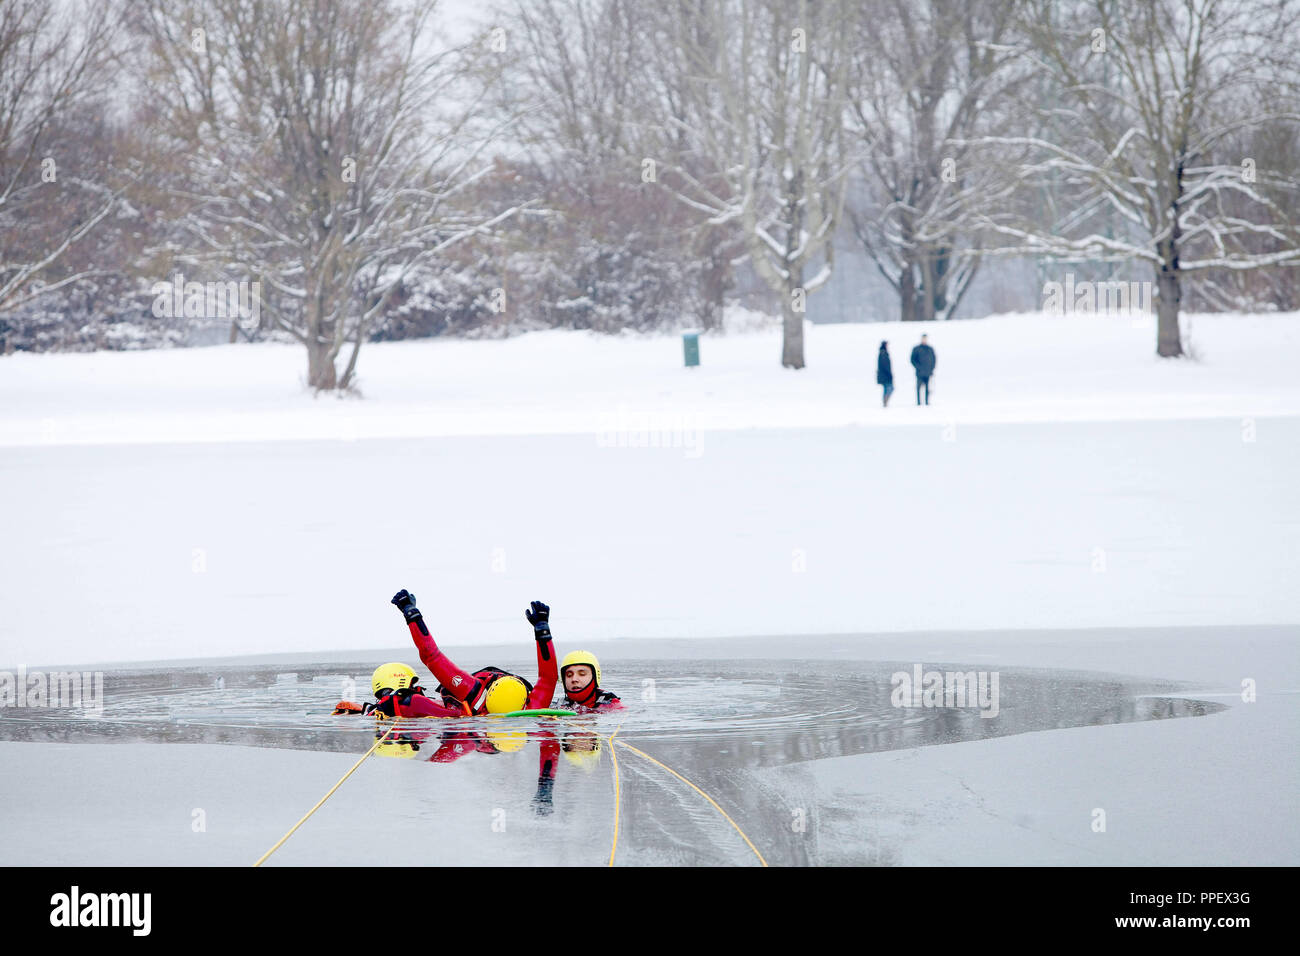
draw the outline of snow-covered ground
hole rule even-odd
[[[401,587],[414,591],[437,637],[459,644],[531,638],[523,613],[531,599],[547,601],[559,640],[962,629],[1288,623],[1300,620],[1294,546],[1300,524],[1300,418],[1259,419],[1256,441],[1244,443],[1236,420],[959,426],[950,442],[940,426],[908,428],[771,429],[708,433],[698,458],[679,450],[605,447],[577,435],[321,442],[13,447],[0,456],[0,492],[10,508],[0,558],[0,666],[389,647],[406,639],[402,618],[387,601]]]
[[[612,442],[638,441],[644,431],[684,444],[700,433],[728,429],[1220,418],[1241,419],[1300,414],[1300,380],[1293,361],[1300,347],[1300,315],[1193,315],[1185,320],[1200,361],[1160,361],[1155,355],[1152,317],[1050,316],[1035,314],[946,323],[806,325],[806,368],[795,374],[781,368],[778,330],[701,337],[701,366],[685,369],[679,337],[540,332],[501,341],[432,340],[366,345],[357,368],[364,401],[313,397],[303,388],[306,354],[300,346],[244,344],[197,349],[125,353],[15,354],[0,360],[0,446],[157,442],[211,442],[572,433]],[[931,408],[917,410],[908,355],[924,330],[938,353]],[[874,374],[879,341],[889,340],[898,391],[884,410]]]
[[[1248,316],[1196,320],[1204,363],[1159,362],[1150,355],[1150,332],[1113,318],[1000,318],[931,327],[939,359],[934,405],[908,404],[904,333],[889,326],[809,327],[809,369],[780,370],[772,330],[706,340],[702,368],[681,369],[678,340],[549,333],[502,342],[417,342],[366,349],[367,399],[309,398],[295,385],[300,349],[268,346],[86,355],[13,355],[0,362],[0,434],[15,444],[0,453],[0,494],[7,506],[0,560],[0,666],[380,647],[403,638],[388,597],[401,586],[416,592],[442,638],[468,644],[528,636],[521,610],[536,597],[552,603],[563,639],[1046,627],[1298,623],[1294,544],[1300,525],[1300,379],[1289,373],[1300,317]],[[893,337],[901,391],[883,410],[870,374],[878,338]],[[333,431],[345,439],[278,440]]]
[[[783,371],[773,329],[704,337],[701,368],[683,369],[679,338],[540,333],[500,342],[428,341],[366,347],[360,365],[363,399],[313,398],[301,388],[302,349],[271,345],[144,353],[5,356],[0,372],[0,668],[274,653],[384,652],[404,641],[403,623],[386,599],[407,586],[449,648],[529,640],[523,609],[531,598],[549,601],[560,651],[599,640],[609,674],[633,645],[687,658],[693,645],[715,654],[724,636],[754,635],[738,656],[842,655],[850,659],[1070,668],[1193,682],[1230,710],[1204,717],[1058,730],[751,770],[756,813],[773,827],[803,801],[816,813],[817,852],[786,857],[809,862],[1298,863],[1295,754],[1300,751],[1300,567],[1300,380],[1293,372],[1300,316],[1193,316],[1197,361],[1157,361],[1150,318],[1011,316],[925,327],[939,355],[932,406],[916,408],[906,358],[921,326],[807,326],[807,370]],[[157,799],[179,808],[196,765],[237,782],[257,776],[285,798],[251,830],[205,860],[238,863],[352,763],[345,754],[297,755],[283,763],[190,747],[72,745],[54,761],[51,745],[9,743],[2,746],[8,781],[79,773],[112,790],[156,772],[177,785]],[[3,789],[5,830],[54,831],[86,801],[74,792],[52,810]],[[299,852],[307,863],[343,859],[360,811]],[[142,795],[86,818],[146,830],[159,805]],[[873,372],[880,339],[890,340],[899,390],[883,410]],[[300,793],[275,790],[275,767],[314,775]],[[1259,681],[1259,702],[1240,702],[1242,679]],[[1093,809],[1108,811],[1106,835],[1089,830]],[[111,840],[83,860],[113,860]],[[160,849],[129,861],[174,861]],[[370,774],[408,773],[387,762]]]

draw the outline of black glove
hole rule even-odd
[[[422,615],[415,603],[415,596],[403,588],[392,598],[390,603],[394,604],[403,614],[405,618],[408,622],[420,619]]]
[[[535,639],[539,641],[551,640],[551,635],[549,624],[549,607],[544,603],[537,601],[532,601],[530,609],[525,611],[525,615],[529,623],[533,625],[535,633]]]

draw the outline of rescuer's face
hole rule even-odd
[[[585,665],[573,665],[565,669],[564,678],[566,690],[573,692],[579,692],[587,688],[593,678],[593,673],[591,668]]]

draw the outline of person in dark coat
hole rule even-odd
[[[887,341],[882,341],[879,348],[877,371],[877,383],[883,387],[883,407],[887,407],[889,399],[893,391],[893,380],[891,360],[887,350]]]
[[[936,355],[933,349],[927,342],[927,336],[923,333],[920,344],[913,348],[910,359],[916,373],[917,393],[917,404],[921,406],[921,387],[925,386],[925,405],[929,404],[930,391],[929,382],[936,365]]]

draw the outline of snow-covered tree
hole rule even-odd
[[[849,125],[863,152],[848,209],[854,234],[898,296],[902,321],[948,319],[955,313],[980,264],[980,239],[985,218],[1000,218],[1007,198],[1016,188],[1015,178],[1007,174],[1004,156],[981,155],[972,138],[1005,130],[1014,117],[1011,106],[1027,76],[1011,37],[1014,7],[1005,0],[874,0],[857,7],[851,20],[853,60],[848,79]]]
[[[102,73],[111,61],[119,20],[113,5],[79,2],[58,5],[47,0],[4,0],[0,5],[0,312],[12,311],[39,296],[51,294],[102,273],[92,261],[67,270],[70,250],[80,246],[117,206],[122,186],[108,164],[95,161],[82,140],[96,115],[106,109]]]
[[[1168,357],[1183,354],[1178,318],[1185,279],[1200,270],[1255,269],[1300,262],[1300,238],[1294,208],[1284,208],[1274,199],[1277,176],[1266,158],[1234,154],[1233,141],[1240,131],[1300,122],[1295,45],[1300,35],[1300,5],[1294,0],[1147,0],[1137,3],[1102,0],[1021,0],[1019,25],[1030,39],[1034,62],[1053,79],[1057,94],[1039,106],[1054,135],[993,138],[991,142],[1035,148],[1037,155],[1021,169],[1028,182],[1049,183],[1060,192],[1061,217],[1053,223],[988,224],[1012,243],[1007,251],[1051,255],[1068,261],[1129,260],[1148,263],[1153,270],[1158,310],[1157,354]]]
[[[492,167],[478,159],[492,132],[475,122],[479,101],[463,82],[468,68],[465,52],[440,42],[434,2],[291,0],[269,4],[200,0],[140,0],[133,20],[145,54],[141,78],[147,99],[154,103],[159,150],[177,158],[174,168],[159,168],[168,192],[184,204],[178,220],[188,239],[173,251],[175,261],[219,269],[227,279],[262,283],[261,310],[308,349],[308,384],[315,389],[347,388],[352,382],[362,341],[414,270],[435,261],[450,246],[489,231],[517,210],[479,208],[458,199]],[[335,365],[347,345],[350,353],[341,372]]]
[[[660,7],[664,14],[655,30],[657,67],[683,80],[671,87],[680,100],[644,103],[647,125],[658,123],[657,147],[649,158],[660,160],[670,173],[660,179],[711,225],[737,224],[754,269],[783,302],[782,366],[804,368],[803,325],[807,296],[829,281],[833,264],[832,238],[841,218],[847,179],[844,125],[846,71],[848,67],[847,1],[785,3],[780,0],[675,0]]]
[[[509,136],[527,160],[513,166],[540,200],[525,222],[516,223],[502,253],[502,266],[514,291],[511,301],[525,323],[603,330],[644,329],[680,324],[684,314],[703,304],[705,314],[720,312],[720,302],[700,303],[704,282],[699,219],[645,175],[636,139],[649,77],[646,32],[653,10],[635,0],[513,0],[502,7],[494,20],[511,55],[503,57],[502,108],[519,114]]]

